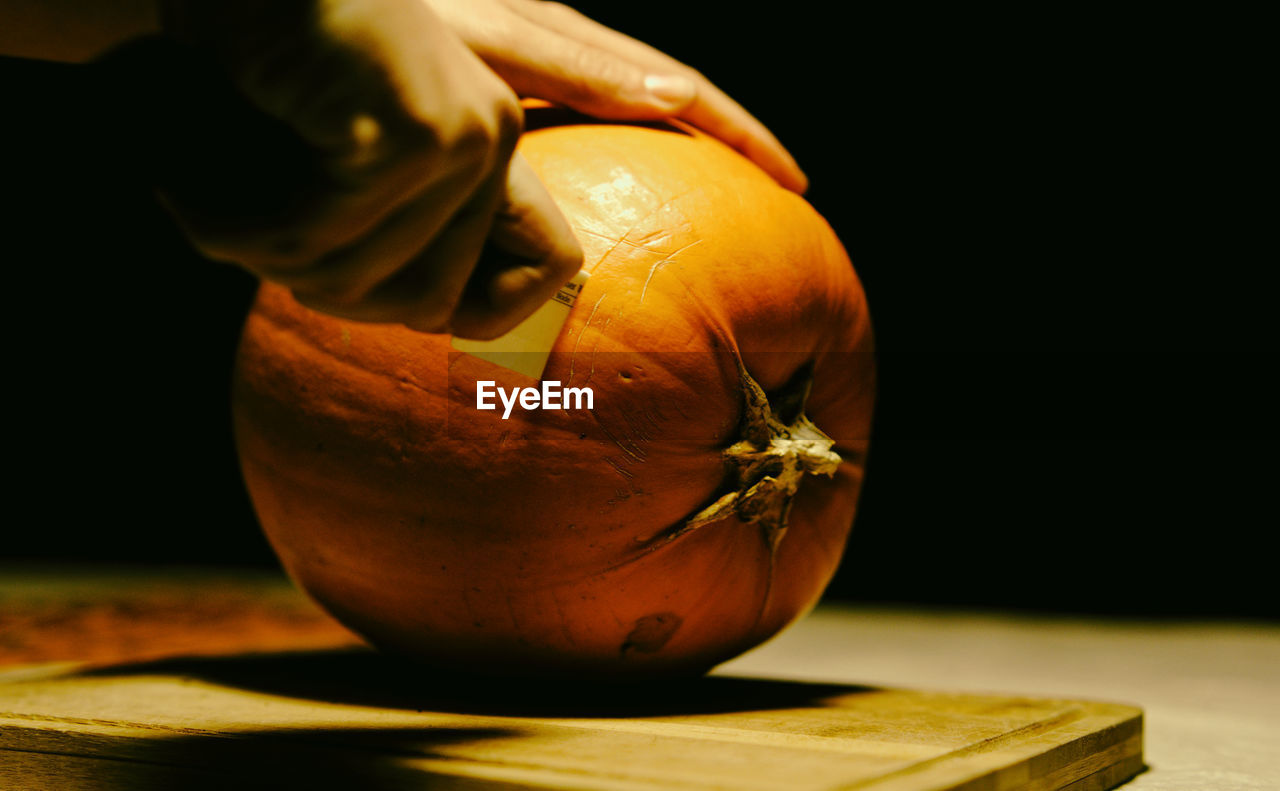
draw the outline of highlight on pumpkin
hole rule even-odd
[[[480,672],[625,678],[700,673],[766,640],[814,606],[837,568],[856,512],[875,390],[872,332],[863,291],[846,252],[821,216],[727,146],[680,124],[607,124],[555,112],[534,120],[519,146],[569,220],[586,254],[585,279],[537,323],[477,346],[396,326],[354,323],[309,311],[278,286],[264,285],[244,330],[236,365],[234,415],[242,469],[263,529],[289,573],[322,607],[377,647],[438,666]]]

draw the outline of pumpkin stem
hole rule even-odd
[[[833,450],[834,442],[804,415],[804,408],[812,383],[812,365],[801,369],[788,384],[774,394],[772,406],[769,397],[747,371],[739,358],[738,366],[745,399],[740,439],[723,452],[734,476],[734,489],[690,518],[679,532],[684,533],[703,525],[736,516],[743,521],[760,525],[765,543],[773,554],[785,534],[791,504],[805,474],[833,476],[841,460]]]

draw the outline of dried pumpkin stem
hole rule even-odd
[[[833,451],[834,441],[819,429],[803,412],[812,381],[812,368],[807,368],[798,373],[787,386],[775,394],[773,403],[739,360],[738,365],[745,401],[740,440],[723,452],[734,476],[734,489],[689,519],[679,532],[683,533],[709,523],[733,517],[759,525],[764,539],[773,553],[786,533],[791,505],[805,474],[833,476],[842,459]]]

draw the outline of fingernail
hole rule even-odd
[[[798,182],[795,185],[794,190],[799,194],[803,195],[808,191],[810,184],[809,178],[806,173],[797,167],[796,172],[799,178]]]
[[[676,107],[683,107],[694,99],[696,92],[696,87],[692,80],[678,75],[650,75],[644,78],[644,86],[647,92],[655,99],[662,103],[672,105]]]

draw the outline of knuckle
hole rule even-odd
[[[368,151],[372,164],[385,166],[428,157],[441,147],[441,135],[437,125],[414,115],[406,114],[404,118],[373,120],[378,125],[377,136],[370,135],[361,140],[359,126],[364,122],[358,117],[352,121],[353,151]]]
[[[366,113],[351,115],[341,143],[327,160],[325,171],[340,193],[348,193],[371,189],[389,181],[398,182],[406,174],[421,174],[430,166],[439,149],[439,134],[432,125],[407,118],[394,120]]]
[[[358,188],[396,173],[425,174],[442,166],[451,171],[469,173],[478,178],[511,156],[524,125],[523,111],[514,93],[495,76],[483,95],[470,97],[443,112],[438,108],[403,108],[404,112],[354,115],[350,120],[342,155],[335,160],[338,179]]]
[[[429,152],[438,149],[442,143],[442,137],[438,122],[434,123],[429,117],[423,117],[415,113],[405,113],[403,117],[387,123],[388,128],[385,145],[389,153],[400,155]]]
[[[505,93],[497,102],[494,114],[496,122],[497,141],[500,148],[507,150],[513,150],[518,139],[523,132],[524,124],[523,110],[513,94]]]
[[[571,77],[566,86],[578,100],[597,102],[603,101],[612,102],[643,92],[643,76],[638,69],[614,56],[591,47],[582,47],[572,55]]]
[[[518,104],[514,100],[507,102],[504,97],[489,105],[475,108],[462,119],[452,137],[452,143],[449,147],[452,160],[479,175],[485,174],[510,158],[523,128],[523,115]]]

